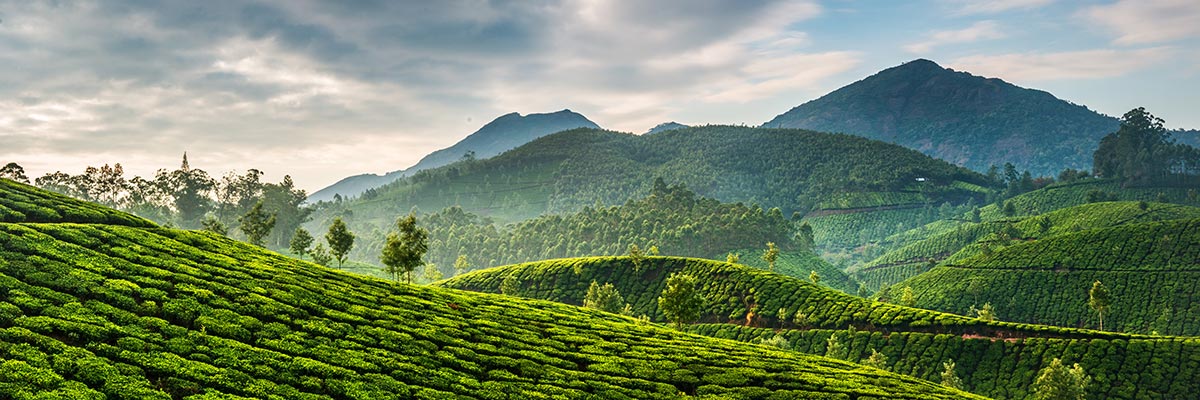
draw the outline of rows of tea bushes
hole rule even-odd
[[[1152,332],[1193,335],[1200,334],[1200,307],[1193,297],[1196,287],[1200,287],[1200,218],[1135,224],[1072,233],[1020,244],[966,258],[955,265],[939,266],[926,273],[896,285],[881,296],[896,298],[896,289],[905,286],[913,288],[917,306],[951,312],[966,313],[971,306],[990,302],[1002,320],[1092,328],[1099,326],[1099,315],[1087,306],[1088,292],[1096,280],[1101,281],[1112,293],[1111,310],[1104,316],[1106,328],[1129,332]]]
[[[937,333],[995,335],[1034,335],[1060,337],[1129,337],[1125,335],[1038,325],[992,322],[946,313],[902,306],[856,297],[803,280],[741,265],[700,259],[665,257],[649,257],[637,269],[629,257],[593,257],[541,261],[476,271],[436,283],[443,287],[501,294],[507,280],[516,286],[506,293],[524,297],[550,300],[570,304],[582,304],[591,282],[613,284],[629,305],[633,315],[645,316],[654,321],[665,321],[657,302],[671,273],[680,273],[700,277],[697,291],[702,298],[700,322],[726,323],[762,327],[814,329],[840,329],[852,326],[862,329],[885,331],[919,331]],[[778,319],[781,312],[787,316]]]
[[[147,227],[154,226],[152,222],[135,216],[110,209],[91,203],[80,201],[58,194],[15,182],[7,179],[0,178],[0,222],[26,222],[35,223],[58,222],[92,222],[119,225]]]
[[[819,246],[832,249],[856,247],[863,244],[881,240],[891,235],[917,227],[937,219],[937,216],[920,207],[905,207],[896,209],[887,209],[841,213],[819,213],[802,219],[813,227],[815,243]]]
[[[813,272],[817,274],[820,284],[849,294],[858,294],[859,283],[840,268],[831,264],[815,254],[807,251],[784,251],[779,254],[774,271],[780,274],[804,280],[808,280]],[[769,270],[769,264],[761,258],[764,248],[739,250],[732,252],[739,255],[739,263],[756,268]]]
[[[885,370],[936,381],[944,370],[943,363],[951,359],[956,363],[955,372],[962,380],[966,391],[998,399],[1027,399],[1031,394],[1031,386],[1040,370],[1059,357],[1067,365],[1079,363],[1092,380],[1087,389],[1089,399],[1192,399],[1200,390],[1200,339],[1192,338],[1077,339],[1031,338],[1003,339],[909,332],[884,333],[858,330],[782,330],[752,328],[723,324],[700,324],[689,327],[689,331],[717,337],[753,342],[769,342],[777,336],[784,340],[773,342],[795,351],[864,363],[874,350],[886,356]],[[840,348],[831,349],[828,344],[830,336],[835,336]]]
[[[1196,205],[1200,205],[1200,197],[1197,197],[1196,190],[1183,187],[1123,187],[1120,181],[1109,179],[1085,179],[1076,181],[1050,185],[1041,189],[1019,195],[1007,200],[1013,207],[1013,216],[1031,216],[1078,205],[1103,201],[1141,201]],[[994,220],[1009,217],[1003,213],[1003,203],[981,208],[981,217],[985,220]]]
[[[978,223],[964,222],[956,227],[888,252],[865,265],[863,270],[855,274],[873,291],[896,283],[930,269],[934,264],[942,262],[957,262],[981,252],[985,244],[992,251],[1011,244],[1089,229],[1141,222],[1159,221],[1200,217],[1200,208],[1174,204],[1125,201],[1094,203],[1071,207],[1036,216],[1011,218],[1005,220],[987,221]]]
[[[103,225],[1,223],[0,232],[0,354],[0,397],[9,398],[228,398],[233,396],[263,398],[670,398],[711,395],[747,398],[956,398],[967,396],[923,381],[827,359],[677,332],[628,318],[553,303],[398,284],[348,274],[285,257],[208,233]]]

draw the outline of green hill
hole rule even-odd
[[[745,398],[962,398],[970,396],[930,383],[848,363],[678,332],[627,318],[554,303],[391,283],[331,270],[208,233],[138,226],[106,225],[103,216],[66,223],[0,223],[0,361],[0,398],[128,398],[133,399],[210,398],[671,398],[712,395]]]
[[[397,217],[414,210],[432,212],[455,206],[503,225],[547,214],[560,214],[620,204],[647,196],[657,178],[671,185],[683,185],[700,196],[728,203],[758,204],[765,209],[780,208],[784,216],[826,209],[868,211],[895,206],[909,208],[921,204],[963,203],[986,196],[986,177],[908,149],[859,137],[789,129],[762,129],[727,126],[708,126],[677,129],[641,136],[591,129],[577,129],[543,137],[494,158],[462,162],[419,173],[345,202],[323,204],[306,227],[313,232],[324,232],[335,217],[343,218],[353,232],[387,234]],[[826,231],[814,221],[818,245],[853,242],[841,239],[847,230]],[[876,236],[884,236],[928,221],[912,220],[902,227],[888,221]],[[873,212],[856,212],[854,218],[871,225]]]
[[[1030,337],[997,338],[913,332],[882,332],[866,330],[781,330],[744,327],[726,324],[701,324],[690,326],[689,331],[717,337],[753,342],[765,342],[796,351],[865,363],[874,350],[886,356],[886,370],[938,382],[945,360],[955,360],[956,374],[962,379],[965,390],[998,399],[1028,399],[1038,372],[1057,357],[1067,364],[1078,363],[1093,381],[1087,388],[1087,399],[1191,399],[1200,388],[1200,340],[1193,338],[1134,338],[1122,339],[1088,338],[1065,339]],[[828,339],[835,335],[842,348],[829,353]]]
[[[1135,223],[1179,219],[1200,218],[1200,208],[1182,205],[1125,201],[1093,203],[1061,209],[1038,216],[1016,217],[979,222],[961,221],[953,228],[888,252],[882,256],[868,263],[854,274],[873,291],[885,287],[929,270],[935,265],[949,259],[957,260],[977,254],[984,244],[992,248],[999,248],[1015,241],[1045,238],[1081,230]]]
[[[779,254],[775,271],[780,274],[808,281],[812,272],[816,272],[822,285],[850,294],[858,293],[859,283],[840,268],[824,260],[811,252],[792,252],[784,251]],[[765,249],[761,248],[734,250],[733,253],[739,254],[739,263],[745,265],[765,270],[770,267],[761,257]]]
[[[1045,239],[1017,244],[954,261],[891,287],[912,286],[919,307],[964,313],[970,306],[989,302],[994,305],[1000,318],[1005,320],[1075,327],[1096,327],[1099,317],[1087,306],[1088,292],[1095,280],[1103,282],[1113,293],[1113,304],[1104,321],[1107,328],[1127,332],[1152,332],[1189,335],[1200,334],[1197,305],[1191,300],[1191,293],[1200,283],[1200,218],[1135,224],[1070,233]]]
[[[888,370],[937,381],[946,360],[956,360],[959,374],[969,391],[996,398],[1027,399],[1035,374],[1057,356],[1070,363],[1080,362],[1094,381],[1088,398],[1181,398],[1200,389],[1200,340],[1139,336],[1036,325],[993,322],[870,301],[815,286],[808,282],[743,266],[704,260],[650,257],[639,272],[627,258],[597,258],[552,260],[478,271],[438,283],[443,286],[487,292],[498,291],[501,283],[511,275],[518,294],[579,305],[591,281],[614,284],[636,315],[644,314],[652,319],[662,318],[655,302],[669,273],[686,273],[701,277],[699,291],[705,300],[702,323],[688,326],[686,330],[712,336],[772,345],[799,352],[863,362],[874,348],[888,356]],[[836,334],[842,348],[830,354],[827,338]],[[790,316],[782,322],[776,316],[780,307]],[[756,316],[747,318],[746,308],[754,309]],[[804,316],[800,322],[793,316],[798,313]]]
[[[998,79],[981,77],[944,68],[929,60],[919,59],[883,71],[796,107],[762,125],[773,128],[800,128],[831,132],[844,132],[899,144],[978,171],[1010,162],[1037,175],[1054,175],[1065,168],[1088,169],[1101,137],[1118,129],[1119,123],[1116,119],[1057,98],[1046,92],[1018,87]]]
[[[0,179],[0,223],[55,223],[59,222],[98,223],[139,227],[152,227],[156,225],[145,219],[48,191],[25,185],[6,179]]]
[[[631,245],[637,245],[645,252],[654,247],[664,254],[724,259],[727,252],[743,248],[764,247],[766,242],[775,242],[785,251],[800,248],[792,239],[798,228],[777,209],[765,210],[760,207],[725,203],[699,197],[686,188],[656,181],[648,196],[616,206],[587,207],[578,212],[543,216],[501,227],[490,220],[454,207],[420,217],[419,224],[429,231],[430,249],[423,260],[438,266],[444,276],[456,274],[455,264],[461,255],[471,265],[471,269],[554,258],[627,254]],[[359,242],[351,256],[357,260],[377,261],[386,235],[383,231],[358,232]]]

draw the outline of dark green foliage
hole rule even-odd
[[[612,313],[618,313],[624,308],[626,304],[623,298],[610,282],[600,285],[594,280],[588,289],[583,302],[583,307],[592,308]]]
[[[672,273],[667,279],[662,293],[657,302],[660,309],[665,319],[677,327],[694,322],[699,318],[704,300],[696,291],[698,281],[696,277],[684,274]]]
[[[1103,315],[1109,308],[1112,302],[1109,290],[1103,285],[1101,281],[1096,280],[1088,292],[1088,306],[1098,313],[1099,321],[1099,329],[1104,331]]]
[[[228,236],[228,228],[218,219],[215,216],[209,215],[202,220],[201,225],[201,229],[207,231],[215,233],[222,236]]]
[[[906,281],[917,293],[917,306],[964,314],[972,304],[991,303],[1001,310],[1005,320],[1076,327],[1099,327],[1099,315],[1088,306],[1088,292],[1096,281],[1102,281],[1111,293],[1111,312],[1104,314],[1105,329],[1111,330],[1148,333],[1155,330],[1165,334],[1200,335],[1200,323],[1191,294],[1200,282],[1200,219],[1189,219],[1132,224],[1063,234],[1036,241],[1017,243],[994,252],[966,257]],[[968,284],[976,280],[987,282],[972,294]],[[1157,322],[1165,309],[1170,309],[1171,321]]]
[[[1117,128],[1118,121],[1090,110],[1083,106],[1058,99],[1046,92],[1018,87],[998,79],[990,79],[943,68],[929,60],[916,60],[885,70],[792,109],[765,123],[764,127],[801,128],[832,132],[844,132],[887,141],[923,151],[940,159],[954,160],[971,169],[982,171],[991,166],[1011,162],[1040,176],[1054,174],[1065,168],[1085,168],[1091,163],[1091,154],[1101,137]]]
[[[885,356],[890,371],[938,382],[946,360],[955,360],[955,371],[967,391],[998,399],[1024,400],[1033,396],[1034,384],[1039,374],[1057,358],[1067,365],[1078,363],[1093,382],[1086,387],[1087,399],[1187,399],[1200,392],[1200,340],[1193,338],[1083,338],[1065,339],[1030,335],[990,336],[866,330],[779,330],[772,328],[749,328],[726,324],[698,324],[687,326],[685,330],[705,335],[749,342],[758,342],[782,336],[784,345],[795,351],[820,355],[825,354],[830,336],[836,338],[849,360],[868,360],[874,351]]]
[[[62,195],[5,179],[0,179],[0,222],[29,223],[53,223],[57,222],[123,225],[139,227],[154,227],[154,223],[142,218]]]
[[[1044,368],[1040,371],[1032,389],[1035,400],[1084,400],[1087,393],[1087,387],[1090,383],[1090,379],[1080,365],[1076,363],[1070,368],[1066,367],[1059,358],[1055,358]]]
[[[1143,185],[1153,183],[1165,183],[1183,179],[1187,183],[1186,177],[1175,177],[1171,175],[1200,175],[1200,151],[1189,146],[1174,144],[1170,132],[1163,127],[1163,120],[1152,115],[1140,107],[1127,112],[1121,119],[1121,124],[1119,129],[1103,138],[1094,154],[1094,163],[1097,174],[1103,177],[1120,179],[1127,184]]]
[[[263,210],[263,202],[258,200],[248,213],[238,218],[239,228],[246,236],[249,243],[258,246],[264,246],[263,239],[269,234],[276,224],[277,219],[275,213],[268,216],[266,211]]]
[[[846,293],[857,293],[859,286],[858,282],[838,267],[827,262],[820,257],[810,252],[800,251],[785,251],[780,253],[776,265],[775,272],[784,275],[804,279],[808,279],[811,273],[815,272],[820,278],[821,284]],[[768,269],[768,265],[760,258],[751,256],[743,258],[739,256],[738,261],[732,263],[739,263],[764,270]],[[734,254],[747,254],[752,255],[762,250],[760,249],[743,249],[733,251]]]
[[[428,249],[428,232],[423,228],[417,226],[415,215],[410,213],[407,217],[400,218],[397,222],[399,233],[390,233],[381,254],[380,260],[386,265],[385,271],[396,281],[401,273],[406,274],[408,283],[412,283],[412,272],[417,268],[425,264],[423,258]],[[431,277],[434,272],[430,272]]]
[[[447,275],[454,275],[452,268],[460,255],[472,256],[476,267],[488,267],[497,265],[585,255],[626,255],[631,246],[640,246],[640,252],[645,253],[653,246],[668,254],[702,257],[723,257],[728,251],[761,246],[768,241],[776,242],[782,249],[793,249],[794,222],[784,218],[782,212],[741,204],[725,204],[699,197],[681,186],[669,187],[660,181],[646,198],[613,207],[588,207],[578,213],[545,216],[500,228],[489,220],[453,207],[422,217],[422,226],[429,230],[429,252],[425,260],[441,266]],[[374,232],[361,235],[355,257],[364,257],[363,253],[374,248],[373,261],[379,254]]]
[[[289,249],[292,253],[301,258],[310,253],[310,249],[313,244],[314,239],[308,231],[303,228],[298,227],[292,236],[292,238],[289,244]]]
[[[0,168],[0,179],[8,179],[20,183],[28,185],[30,182],[23,168],[18,164],[11,162]]]
[[[832,360],[676,332],[623,317],[558,304],[395,284],[320,267],[208,233],[105,225],[0,223],[0,280],[5,288],[0,304],[0,398],[45,397],[130,399],[213,398],[543,398],[673,398],[705,395],[750,398],[962,398],[970,395],[938,388],[930,383]]]
[[[710,126],[678,129],[644,137],[591,129],[578,129],[550,135],[493,158],[424,171],[376,190],[375,194],[339,203],[327,203],[315,215],[310,230],[323,230],[336,217],[343,217],[354,231],[367,234],[413,209],[432,211],[459,204],[464,210],[505,224],[544,215],[600,209],[642,197],[653,189],[655,178],[692,189],[697,195],[725,202],[757,203],[765,210],[778,207],[784,215],[805,214],[830,197],[845,194],[860,199],[859,194],[888,194],[877,199],[850,202],[857,207],[961,203],[970,198],[982,199],[981,186],[990,185],[984,176],[894,145],[853,136],[784,129],[761,129],[727,126]],[[665,254],[679,254],[674,247],[658,244]],[[822,243],[821,228],[813,223],[817,243]],[[366,241],[382,244],[384,233]],[[373,259],[377,249],[356,259]],[[456,253],[447,261],[433,261],[449,267]],[[894,223],[887,227],[889,235],[896,228]],[[629,243],[622,243],[618,251],[623,251]]]
[[[329,245],[329,253],[338,263],[339,268],[342,266],[350,250],[354,247],[355,235],[349,231],[345,223],[338,217],[330,226],[325,236],[326,241]]]

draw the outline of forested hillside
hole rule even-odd
[[[545,259],[579,256],[621,255],[629,252],[631,246],[637,246],[642,252],[724,259],[728,252],[743,248],[764,249],[768,242],[776,243],[783,251],[807,249],[804,243],[796,243],[797,226],[777,209],[765,210],[757,206],[723,203],[700,197],[682,186],[668,186],[659,179],[647,197],[618,206],[585,207],[581,212],[558,215],[547,215],[505,226],[499,226],[490,220],[454,207],[419,218],[420,225],[429,231],[430,247],[424,261],[437,265],[445,276],[480,268]],[[352,258],[373,262],[378,259],[384,240],[384,232],[360,233]]]
[[[1066,168],[1087,169],[1092,163],[1092,154],[1103,136],[1120,127],[1117,119],[1057,98],[1046,92],[1018,87],[996,78],[986,78],[944,68],[929,60],[919,59],[883,71],[796,107],[763,124],[767,128],[797,128],[848,133],[899,144],[977,171],[1010,163],[1036,175],[1053,175]]]
[[[895,289],[911,286],[917,306],[952,312],[966,312],[971,306],[991,303],[1002,320],[1080,327],[1097,328],[1102,315],[1106,329],[1125,332],[1200,335],[1200,321],[1196,320],[1197,306],[1192,300],[1192,291],[1200,282],[1200,218],[1124,225],[1108,228],[1086,230],[994,249],[986,249],[960,260],[951,259],[944,265],[896,285],[885,296],[896,297]],[[1111,292],[1111,310],[1101,314],[1089,306],[1089,292],[1097,280]]]
[[[348,274],[289,258],[210,233],[137,226],[105,225],[106,216],[67,223],[0,223],[0,281],[8,289],[0,298],[0,395],[9,398],[346,398],[495,398],[520,397],[675,398],[689,396],[876,398],[964,398],[972,396],[924,381],[840,361],[682,333],[628,318],[553,303],[398,284]],[[77,207],[77,201],[23,187],[46,198],[38,207]]]
[[[784,218],[825,209],[855,208],[855,218],[871,220],[870,212],[895,206],[922,211],[923,204],[962,203],[985,198],[990,184],[984,176],[900,147],[852,136],[784,129],[761,129],[726,126],[708,126],[672,130],[652,135],[638,136],[591,129],[572,130],[544,137],[492,159],[463,162],[420,173],[353,200],[323,204],[306,227],[312,232],[324,232],[335,218],[341,217],[354,232],[386,234],[397,218],[414,210],[427,213],[455,206],[502,224],[553,214],[575,212],[588,207],[594,210],[647,196],[657,178],[671,185],[683,185],[701,197],[760,206],[764,209],[780,208]],[[919,219],[903,226],[887,223],[879,235],[883,236],[927,222]],[[819,225],[813,223],[819,246],[827,236]],[[848,200],[830,202],[834,197]],[[673,249],[662,246],[670,255]],[[699,228],[703,223],[692,221]]]

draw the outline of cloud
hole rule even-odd
[[[1183,39],[1200,39],[1200,3],[1193,0],[1121,0],[1112,4],[1087,8],[1080,13],[1089,22],[1099,25],[1116,35],[1114,43],[1120,45],[1134,45],[1167,42]]]
[[[182,151],[188,151],[193,164],[214,173],[256,167],[275,174],[290,173],[310,191],[350,174],[406,168],[428,152],[450,145],[497,115],[575,109],[608,128],[638,132],[667,118],[692,103],[741,103],[792,90],[804,90],[859,63],[860,55],[851,51],[811,51],[812,39],[798,28],[824,11],[813,0],[681,0],[646,2],[606,0],[457,1],[427,2],[272,0],[210,2],[118,0],[74,0],[65,2],[4,2],[0,38],[0,142],[0,159],[28,162],[27,169],[81,170],[87,164],[122,162],[131,174],[152,174],[154,169],[175,166]]]
[[[1053,3],[1056,0],[947,0],[946,2],[955,8],[955,13],[959,15],[992,14],[1014,10],[1031,9],[1039,8]]]
[[[1057,80],[1097,79],[1116,77],[1161,63],[1172,56],[1172,51],[1168,46],[1133,50],[1115,50],[1109,49],[1048,53],[1021,53],[994,55],[982,55],[959,58],[951,61],[946,65],[957,70],[964,70],[979,75],[1000,78],[1011,81],[1023,82]]]
[[[948,44],[967,43],[984,40],[1004,38],[1005,36],[997,22],[990,20],[979,21],[966,28],[957,30],[948,30],[938,31],[930,34],[926,40],[904,46],[905,50],[911,53],[927,53],[931,51],[936,47]]]

